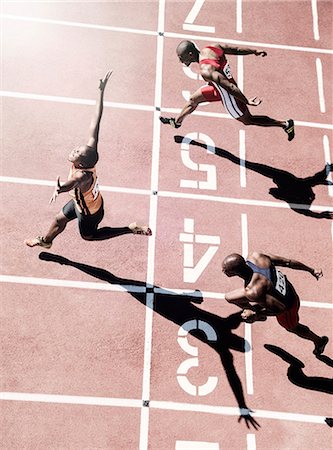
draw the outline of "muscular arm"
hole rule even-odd
[[[212,81],[216,83],[227,90],[231,94],[242,102],[246,104],[250,104],[248,100],[238,87],[225,78],[224,76],[213,67],[208,65],[204,65],[204,66],[201,70],[201,74],[202,78],[206,81]]]
[[[225,54],[240,55],[248,55],[253,54],[257,56],[263,56],[263,57],[267,55],[267,52],[249,48],[240,48],[236,46],[223,45],[219,45],[223,50]]]
[[[92,118],[90,125],[89,132],[89,136],[87,145],[93,148],[97,153],[97,147],[99,135],[100,124],[103,112],[103,108],[104,92],[106,85],[112,73],[110,70],[100,81],[99,89],[99,93],[96,104],[95,112]]]
[[[288,267],[295,270],[300,270],[308,272],[317,279],[319,279],[323,275],[321,269],[316,269],[306,265],[296,260],[274,255],[267,254],[267,255],[271,260],[273,264],[277,266]]]

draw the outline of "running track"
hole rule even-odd
[[[241,283],[221,277],[220,262],[228,253],[261,250],[293,257],[323,270],[325,276],[318,282],[305,272],[286,271],[302,298],[301,320],[319,334],[332,335],[332,221],[294,212],[287,203],[271,196],[268,189],[276,187],[266,168],[281,169],[301,178],[315,174],[331,161],[332,131],[332,3],[324,1],[284,2],[199,1],[175,2],[162,0],[151,2],[67,2],[57,3],[3,2],[1,6],[2,43],[2,131],[1,200],[2,205],[1,332],[2,342],[1,449],[219,450],[263,450],[328,449],[332,443],[331,431],[325,422],[332,409],[330,394],[317,390],[331,378],[332,353],[329,345],[321,362],[312,356],[312,344],[285,332],[274,320],[230,329],[230,315],[237,311],[223,301],[223,293]],[[54,206],[47,207],[57,175],[67,178],[66,156],[71,148],[85,139],[97,91],[97,80],[111,67],[114,73],[107,88],[101,130],[99,176],[106,205],[105,224],[126,225],[134,220],[150,223],[154,237],[125,236],[98,243],[82,242],[73,223],[56,241],[50,253],[70,260],[64,265],[39,259],[40,250],[25,248],[23,238],[46,231],[53,216],[67,199],[64,194]],[[229,58],[235,77],[248,96],[263,96],[264,102],[255,112],[280,119],[295,118],[297,136],[291,144],[279,129],[242,128],[216,104],[202,107],[177,130],[160,126],[159,115],[177,112],[187,95],[201,84],[194,72],[184,72],[175,55],[176,43],[188,36],[200,45],[218,41],[267,49],[267,58]],[[246,402],[261,427],[258,431],[237,423],[239,411],[233,392],[232,372],[240,379]],[[332,210],[332,186],[314,187],[313,215]],[[304,368],[287,375],[288,363],[263,346],[273,344],[304,363]],[[182,292],[193,292],[198,303],[188,302]],[[210,151],[187,141],[211,144]],[[307,204],[291,205],[306,212]]]

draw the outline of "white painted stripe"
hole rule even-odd
[[[311,5],[313,21],[313,32],[314,38],[315,40],[319,40],[320,38],[319,34],[318,19],[317,0],[311,0]]]
[[[69,288],[84,289],[97,290],[119,292],[125,292],[142,293],[146,292],[146,286],[122,285],[99,282],[88,282],[58,279],[43,278],[31,277],[8,275],[0,275],[0,282],[5,283],[24,284],[31,285],[48,286]]]
[[[20,393],[19,392],[0,392],[0,400],[7,401],[23,401],[68,404],[76,404],[100,406],[112,406],[142,408],[142,400],[134,399],[128,399],[101,397],[60,395],[48,394]],[[212,406],[203,404],[183,403],[178,402],[158,401],[150,400],[149,408],[164,410],[202,412],[220,415],[235,416],[239,416],[239,408],[233,407]],[[252,415],[257,418],[275,419],[275,420],[325,424],[325,420],[326,416],[321,416],[315,415],[265,410],[256,410]]]
[[[181,441],[177,440],[176,443],[175,450],[219,450],[219,447],[220,448],[218,443],[207,442],[201,441]]]
[[[326,124],[322,123],[312,122],[298,121],[296,120],[294,121],[295,125],[299,126],[324,129],[333,130],[333,124]],[[204,111],[197,110],[192,113],[192,115],[194,115],[201,116],[210,118],[233,119],[229,114],[221,113],[216,113]],[[176,114],[180,112],[180,108],[171,108],[163,107],[160,111],[165,112]]]
[[[105,291],[142,293],[146,292],[145,286],[125,285],[110,284],[101,282],[99,283],[57,279],[41,278],[30,277],[11,275],[0,275],[0,282],[5,283],[23,284],[32,285],[73,288],[82,289],[101,290]],[[170,295],[177,295],[182,294],[198,298],[202,297],[205,299],[225,299],[225,294],[223,293],[207,291],[194,291],[189,289],[169,288],[154,287],[154,293]],[[306,307],[333,309],[333,304],[316,301],[307,301],[301,300],[301,306]]]
[[[295,46],[267,43],[230,39],[222,37],[201,36],[172,32],[165,32],[163,36],[178,39],[199,40],[213,42],[222,42],[232,44],[247,46],[251,46],[277,49],[293,51],[309,52],[325,54],[333,54],[333,49],[325,49],[310,47]],[[18,20],[45,23],[57,25],[80,27],[101,30],[139,34],[156,36],[156,31],[117,27],[112,27],[108,26],[82,23],[78,22],[60,21],[55,20],[30,17],[25,17],[7,14],[1,14],[0,18],[11,20]]]
[[[242,0],[237,0],[236,3],[236,29],[237,33],[242,33]]]
[[[97,30],[111,31],[119,33],[120,32],[156,36],[158,32],[147,30],[137,29],[131,28],[117,27],[87,23],[69,21],[65,21],[25,16],[21,16],[9,14],[1,14],[0,18],[11,20],[39,23],[53,25],[65,26],[74,27],[85,28]]]
[[[239,88],[243,93],[244,90],[244,56],[242,55],[238,55],[237,58],[237,84]]]
[[[311,47],[307,47],[286,45],[268,43],[240,40],[230,39],[222,37],[201,36],[184,34],[172,32],[165,32],[163,36],[170,38],[192,40],[200,41],[217,42],[223,42],[227,44],[232,44],[252,47],[259,47],[276,49],[283,50],[293,51],[308,52],[324,54],[333,54],[333,49],[324,49]]]
[[[308,301],[304,301],[303,299],[300,303],[302,307],[310,307],[315,308],[332,309],[333,311],[333,305],[329,303],[320,302]]]
[[[246,386],[248,395],[252,395],[254,393],[253,384],[253,363],[252,340],[252,329],[250,324],[245,323],[245,336],[246,346],[244,355],[245,359]],[[249,253],[248,240],[248,227],[247,214],[241,213],[241,223],[242,245],[242,255],[245,259]]]
[[[249,433],[247,435],[247,450],[256,450],[256,443],[255,434]]]
[[[113,398],[100,397],[82,396],[59,395],[49,394],[20,393],[17,392],[0,392],[0,400],[15,401],[41,402],[46,403],[75,404],[101,406],[130,407],[138,408],[142,406],[142,400],[131,399]]]
[[[95,100],[46,95],[8,91],[0,90],[0,97],[14,98],[36,100],[74,104],[95,105]],[[154,106],[133,104],[112,102],[106,102],[104,102],[104,107],[110,107],[118,109],[123,109],[154,112],[155,108]],[[295,120],[295,125],[314,128],[333,130],[333,124],[328,124],[312,122],[299,121]],[[229,114],[221,113],[216,113],[197,110],[191,114],[194,115],[215,118],[232,119]],[[160,112],[177,113],[181,112],[179,108],[169,108],[163,107]]]
[[[159,196],[164,197],[173,198],[177,198],[208,201],[233,204],[238,205],[244,205],[266,207],[280,208],[285,209],[289,209],[289,204],[281,202],[266,201],[262,201],[250,199],[241,199],[218,196],[212,196],[204,194],[192,194],[184,192],[180,193],[168,191],[159,191]],[[314,211],[333,211],[333,207],[327,206],[321,206],[317,205],[310,208]],[[292,207],[296,209],[308,209],[308,205],[300,204],[291,204]]]
[[[327,135],[324,135],[323,138],[323,143],[325,162],[327,164],[331,164],[330,147],[329,143],[329,139]],[[333,197],[333,185],[331,184],[332,185],[328,185],[328,192],[329,196]],[[332,172],[328,171],[327,172],[327,180],[332,183],[333,183],[332,174]]]
[[[213,406],[202,404],[190,404],[177,402],[157,401],[150,401],[150,407],[155,409],[180,411],[202,412],[220,415],[235,416],[239,416],[239,408],[231,407]],[[325,424],[325,416],[312,415],[308,414],[301,414],[285,412],[262,410],[257,410],[250,415],[257,418],[264,418],[285,421],[292,421],[308,423],[316,423]],[[328,416],[330,413],[328,410]]]
[[[246,182],[246,168],[245,163],[246,157],[245,136],[245,130],[240,129],[239,132],[239,148],[240,168],[240,185],[242,188],[246,187],[247,183]]]
[[[320,111],[323,113],[327,112],[326,111],[325,100],[324,96],[323,79],[322,63],[320,58],[316,58],[316,67],[318,86],[318,91],[319,99]]]
[[[204,200],[235,204],[266,207],[273,207],[287,209],[289,208],[288,204],[281,202],[265,201],[249,199],[241,199],[217,196],[212,196],[200,194],[190,194],[182,192],[159,191],[158,196],[174,198],[181,198],[199,200]],[[11,177],[0,176],[0,182],[8,183],[27,184],[27,185],[54,186],[54,181],[34,179]],[[146,195],[150,195],[152,191],[138,189],[134,189],[118,187],[114,187],[102,185],[100,190],[104,191],[124,193]],[[333,207],[329,206],[322,206],[319,205],[311,207],[313,211],[333,211]],[[308,205],[296,204],[291,204],[294,208],[303,209],[308,209]]]
[[[49,95],[45,95],[30,93],[26,93],[9,91],[5,91],[1,90],[0,95],[2,97],[24,99],[28,100],[47,101],[53,102],[73,104],[89,105],[95,105],[96,101],[89,99],[76,98],[59,96]],[[109,107],[119,109],[133,110],[153,112],[156,109],[152,106],[133,104],[104,101],[104,107]]]
[[[183,29],[188,31],[201,32],[211,33],[215,33],[215,27],[207,26],[203,26],[192,24],[183,23]]]
[[[150,397],[151,362],[152,344],[153,311],[154,305],[154,293],[146,293],[146,304],[144,346],[144,356],[142,382],[142,399],[148,401]],[[165,0],[159,0],[158,19],[157,27],[158,31],[156,54],[155,79],[155,88],[154,105],[160,109],[161,105],[162,91],[163,48],[164,40],[163,36],[165,15]],[[155,256],[155,246],[157,227],[157,205],[158,199],[157,195],[150,195],[149,218],[149,225],[153,233],[148,242],[147,269],[146,282],[153,286],[154,282]],[[152,193],[158,191],[159,169],[160,135],[160,131],[161,123],[159,119],[160,112],[155,109],[153,121],[152,155],[151,172],[151,182],[150,189]],[[141,412],[140,429],[140,441],[139,450],[147,450],[149,439],[149,408],[143,407]]]
[[[0,182],[7,183],[11,183],[29,185],[44,186],[48,186],[55,187],[55,181],[35,179],[12,177],[0,176]],[[143,195],[150,195],[152,191],[148,190],[140,189],[133,188],[119,187],[100,185],[99,187],[101,191],[110,192],[126,193],[130,194]]]

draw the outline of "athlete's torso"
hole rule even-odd
[[[280,271],[271,263],[270,268],[261,268],[256,265],[247,259],[246,264],[254,271],[252,272],[257,273],[263,276],[271,282],[271,287],[267,293],[275,298],[279,301],[285,306],[287,310],[291,308],[294,302],[295,298],[295,292],[293,287],[284,274]]]
[[[92,174],[92,179],[91,184],[87,191],[82,192],[80,188],[75,188],[68,193],[73,197],[77,208],[82,214],[87,215],[96,213],[100,209],[102,205],[102,197],[99,190],[98,181],[96,173],[96,168],[86,169],[79,169],[72,165],[70,170],[68,179],[72,178],[73,175],[78,172],[88,172]]]
[[[235,79],[234,81],[229,64],[226,58],[223,50],[219,47],[207,46],[202,49],[200,53],[199,64],[201,66],[205,64],[208,64],[213,66],[221,73],[231,82],[236,85]]]

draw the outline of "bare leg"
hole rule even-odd
[[[47,234],[44,236],[39,236],[35,238],[27,239],[23,242],[30,247],[39,246],[46,248],[50,248],[55,237],[62,232],[63,232],[68,222],[73,219],[68,219],[62,211],[57,214],[52,223]]]
[[[328,338],[325,336],[320,337],[313,332],[306,326],[299,323],[298,323],[295,328],[288,330],[289,331],[297,335],[302,338],[309,340],[310,340],[314,343],[315,347],[314,351],[312,352],[316,355],[320,355],[324,351],[325,347],[328,342]]]
[[[185,105],[179,114],[174,118],[170,118],[160,117],[161,122],[165,124],[169,124],[176,128],[180,127],[185,117],[192,113],[197,107],[200,103],[207,102],[207,99],[203,96],[201,92],[201,88],[196,91],[196,92],[192,94],[189,100]]]
[[[265,127],[279,127],[283,128],[288,135],[288,140],[291,141],[294,137],[295,134],[294,129],[294,123],[292,119],[284,121],[279,121],[271,118],[267,116],[254,116],[247,110],[243,115],[236,120],[241,122],[245,125],[253,125]]]

